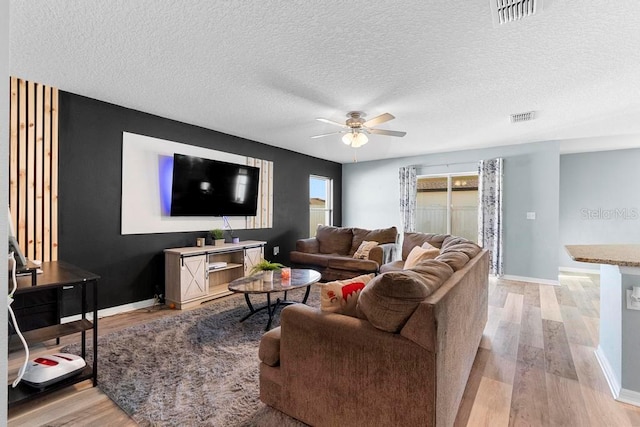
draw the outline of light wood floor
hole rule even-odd
[[[613,399],[594,354],[598,339],[599,293],[598,276],[563,275],[560,286],[542,285],[500,280],[490,282],[489,318],[456,421],[456,426],[505,426],[509,425],[548,426],[640,426],[640,408],[617,402]],[[28,404],[9,411],[9,426],[35,426],[136,425],[133,421],[102,393],[86,382],[33,404]],[[152,311],[143,310],[102,319],[99,330],[101,335],[179,312],[165,309]],[[10,379],[15,376],[20,358],[10,354]],[[45,354],[57,347],[51,345],[38,350]],[[63,344],[75,342],[75,338],[66,338]]]

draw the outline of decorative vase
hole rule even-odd
[[[263,280],[267,282],[272,282],[273,280],[273,273],[275,273],[271,270],[266,270],[268,271],[263,271]]]
[[[225,240],[223,239],[214,239],[214,246],[222,246],[224,244]]]

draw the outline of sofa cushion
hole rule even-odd
[[[363,241],[353,255],[354,260],[355,259],[368,259],[369,257],[369,253],[372,248],[378,245],[378,241]]]
[[[331,259],[331,254],[322,254],[310,253],[295,251],[290,252],[290,262],[302,265],[309,265],[326,268],[330,259]],[[341,256],[336,254],[332,254],[335,256]]]
[[[441,254],[434,259],[444,262],[452,268],[454,272],[459,270],[465,266],[469,262],[470,258],[463,252],[454,251],[451,251]]]
[[[408,269],[413,267],[422,260],[433,259],[437,257],[440,253],[439,249],[432,247],[428,248],[424,248],[421,246],[415,246],[412,250],[407,257],[403,268]]]
[[[330,268],[338,270],[347,270],[357,272],[362,272],[373,273],[377,272],[379,266],[377,262],[370,260],[365,260],[355,259],[351,257],[343,256],[333,256],[328,259],[327,266]]]
[[[399,271],[403,270],[404,265],[404,261],[400,260],[396,260],[389,263],[384,264],[380,266],[379,271],[380,274],[390,271]]]
[[[445,239],[442,245],[441,250],[442,254],[454,251],[459,252],[463,252],[471,259],[475,257],[482,250],[480,246],[471,241],[461,237],[451,236]]]
[[[429,259],[418,262],[413,268],[404,271],[412,271],[421,275],[424,279],[434,291],[438,289],[442,283],[444,283],[454,272],[453,268],[444,262],[436,259]]]
[[[349,316],[356,317],[356,303],[361,291],[365,286],[375,276],[372,274],[368,274],[345,280],[341,280],[318,284],[320,286],[321,310],[324,311],[348,315]]]
[[[402,248],[402,259],[405,260],[412,249],[416,246],[420,246],[427,242],[433,247],[440,248],[443,241],[448,235],[435,234],[431,233],[409,232],[404,233]]]
[[[351,244],[350,254],[353,254],[359,247],[363,241],[375,241],[380,244],[391,243],[396,243],[397,239],[397,230],[395,226],[384,229],[378,229],[370,230],[358,228],[352,228],[353,236]]]
[[[388,272],[373,278],[361,292],[357,302],[356,310],[358,317],[365,318],[375,327],[382,330],[395,333],[400,330],[422,301],[441,286],[444,281],[453,274],[453,270],[445,263],[433,260],[424,260],[414,269]]]
[[[354,253],[350,251],[353,238],[352,228],[342,228],[330,226],[319,225],[316,232],[316,237],[319,243],[319,252],[325,254],[330,254],[335,253],[343,255],[351,255]]]
[[[280,351],[281,329],[279,326],[263,334],[263,335],[260,341],[258,354],[260,361],[270,366],[278,366],[280,359]]]

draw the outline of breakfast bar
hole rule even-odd
[[[605,245],[567,245],[566,250],[574,261],[600,264],[600,309],[599,344],[595,352],[615,399],[627,403],[640,406],[640,304],[633,304],[630,296],[634,286],[640,286],[640,245],[628,244],[609,244]]]

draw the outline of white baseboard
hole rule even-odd
[[[618,400],[621,393],[621,387],[608,360],[605,355],[600,346],[598,346],[594,353],[606,379],[614,399]]]
[[[105,309],[98,310],[98,318],[101,318],[145,308],[152,307],[156,301],[153,297],[152,299],[145,300],[133,303],[126,304],[114,307],[110,307]],[[76,321],[81,319],[81,314],[61,318],[61,323],[67,323],[72,321]],[[91,320],[93,319],[93,312],[87,313],[87,318]]]
[[[640,393],[635,391],[622,388],[620,393],[617,399],[618,401],[636,406],[640,406]]]
[[[554,280],[537,278],[528,277],[511,275],[503,275],[501,279],[509,280],[525,282],[535,283],[539,284],[552,285],[559,286],[560,284],[558,280]]]
[[[559,271],[563,272],[576,273],[590,274],[595,275],[599,275],[601,270],[597,269],[580,268],[570,267],[559,267]]]

